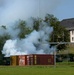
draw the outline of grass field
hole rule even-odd
[[[0,66],[0,75],[74,75],[74,66],[55,66],[57,67],[51,66],[26,66],[20,67],[16,66],[18,67],[12,66]]]
[[[74,62],[62,62],[55,64],[58,66],[26,66],[20,67],[22,66],[18,67],[20,66],[0,66],[0,75],[74,75]],[[74,46],[70,46],[67,50],[61,51],[62,54],[66,53],[65,54],[69,52],[69,53],[73,53],[74,55]]]

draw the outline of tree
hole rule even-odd
[[[19,20],[19,22],[17,28],[21,30],[20,31],[18,35],[19,38],[22,39],[20,38],[25,38],[25,35],[27,35],[32,32],[32,29],[31,29],[26,26],[26,22],[22,20]]]
[[[4,45],[6,41],[6,40],[10,39],[10,35],[6,34],[8,33],[3,33],[5,34],[0,35],[0,58],[2,56],[3,58],[2,50]],[[6,26],[2,25],[1,27],[0,25],[0,28],[4,29],[2,30],[7,30]]]
[[[33,20],[33,29],[37,31],[39,30],[40,22],[41,24],[42,20],[41,18],[32,18]]]
[[[53,33],[52,31],[50,42],[68,42],[69,40],[69,33],[66,29],[66,28],[60,25],[60,21],[55,17],[53,17],[55,16],[51,14],[47,14],[45,17],[45,20],[44,21],[50,24],[51,27],[52,25],[53,29]],[[65,44],[61,44],[63,45],[59,45],[57,46],[58,50],[59,50],[63,49],[67,47]],[[51,45],[53,45],[52,43]],[[65,37],[65,35],[66,35],[66,36]]]

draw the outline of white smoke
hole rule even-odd
[[[6,26],[7,30],[6,28],[6,32],[10,35],[12,39],[17,38],[18,38],[18,33],[19,35],[20,30],[21,29],[17,28],[20,22],[21,21],[16,21],[16,22],[11,24],[11,25]]]
[[[48,13],[54,14],[53,13],[58,5],[59,4],[61,3],[61,0],[0,0],[0,25],[8,25],[12,23],[10,22],[13,22],[19,19],[21,19],[25,20],[29,18],[30,17],[41,17],[42,18]]]
[[[35,30],[28,35],[27,34],[26,38],[22,39],[21,40],[17,38],[17,39],[12,40],[12,39],[7,40],[5,44],[4,45],[2,52],[4,54],[5,54],[6,57],[8,57],[12,55],[19,55],[34,54],[48,54],[53,53],[53,52],[55,48],[54,47],[52,48],[51,49],[48,41],[49,40],[49,36],[53,30],[53,28],[49,26],[48,25],[47,23],[43,22],[40,23],[39,31],[37,31]]]
[[[4,29],[1,25],[0,27],[0,36],[2,36],[6,34],[7,33],[5,27]]]
[[[28,18],[33,17],[39,17],[43,18],[46,14],[51,12],[55,10],[53,9],[58,5],[60,1],[58,0],[54,1],[56,0],[0,0],[0,25],[5,25],[7,29],[6,30],[2,28],[0,30],[0,35],[3,35],[7,33],[11,36],[12,39],[7,40],[5,44],[4,45],[2,52],[6,56],[16,55],[27,54],[48,53],[52,53],[55,48],[50,48],[49,42],[48,44],[49,38],[51,36],[49,36],[53,30],[53,28],[48,26],[49,25],[44,22],[40,23],[39,31],[34,30],[31,34],[27,35],[26,38],[20,40],[17,35],[18,35],[20,31],[21,30],[16,28],[18,24],[18,22],[14,23],[16,21],[20,19],[24,20],[28,20]],[[31,28],[32,30],[33,28],[33,20],[29,19],[29,21],[27,21],[27,26]]]
[[[2,0],[4,1],[0,2],[1,3],[0,8],[0,15],[1,19],[0,20],[0,24],[7,25],[9,25],[9,23],[13,22],[19,19],[27,19],[32,16],[34,17],[36,13],[38,16],[39,12],[38,14],[39,10],[38,8],[37,10],[38,6],[38,1],[36,0]]]
[[[0,36],[3,36],[9,34],[7,35],[11,35],[9,36],[14,39],[14,38],[18,38],[18,33],[19,35],[20,29],[18,27],[20,21],[16,21],[16,22],[10,25],[6,26],[4,25],[0,26]]]

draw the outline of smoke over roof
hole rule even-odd
[[[4,45],[2,52],[4,54],[5,54],[6,57],[8,57],[12,55],[22,55],[26,54],[24,55],[29,54],[52,54],[55,49],[55,47],[50,48],[49,42],[48,42],[50,35],[53,30],[53,28],[51,27],[46,23],[42,21],[40,24],[39,30],[38,31],[34,30],[28,35],[27,34],[26,38],[21,39],[17,38],[15,39],[11,39],[7,40],[5,44]]]
[[[20,31],[19,29],[14,30],[14,28],[18,25],[17,23],[19,22],[15,22],[19,20],[19,19],[24,20],[28,21],[27,22],[27,24],[29,27],[33,27],[33,21],[32,21],[27,18],[34,17],[39,17],[43,18],[47,13],[49,13],[53,12],[56,7],[60,1],[58,0],[54,1],[56,0],[0,0],[0,25],[5,25],[7,28],[8,29],[3,32],[4,35],[5,32],[9,34],[10,36],[11,34],[12,39],[7,40],[5,44],[4,45],[2,52],[4,54],[5,54],[6,57],[8,57],[12,55],[30,54],[39,54],[41,53],[46,54],[44,53],[48,54],[53,52],[55,48],[55,47],[50,48],[50,46],[48,42],[50,36],[49,36],[53,30],[53,28],[51,27],[46,23],[42,21],[40,24],[40,27],[38,31],[34,30],[33,32],[26,36],[26,38],[20,40],[18,37],[19,36],[17,36]],[[4,30],[2,28],[1,32]],[[1,33],[0,36],[1,35],[2,35]]]

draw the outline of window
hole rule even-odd
[[[74,41],[74,37],[72,37],[72,41]]]
[[[72,29],[72,35],[74,35],[74,31]]]

